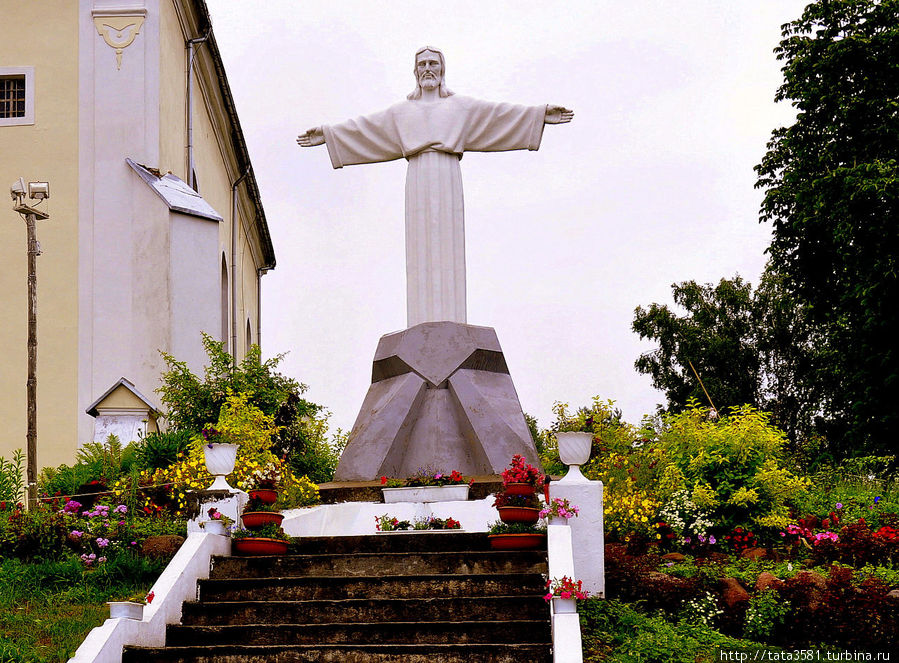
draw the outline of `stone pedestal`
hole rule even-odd
[[[539,460],[495,332],[492,328],[449,322],[427,322],[381,338],[373,362],[372,381],[335,474],[335,481],[358,481],[373,480],[381,476],[406,477],[425,467],[446,471],[457,470],[466,475],[498,474],[507,468],[513,455],[520,454],[530,463],[539,467]]]
[[[550,483],[550,497],[568,499],[571,504],[580,507],[579,515],[569,520],[573,548],[574,568],[575,577],[583,581],[583,588],[594,597],[605,597],[604,568],[604,539],[603,482],[586,480],[579,472],[575,475],[567,475],[559,481]]]

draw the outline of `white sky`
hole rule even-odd
[[[294,138],[307,128],[377,111],[403,99],[413,87],[413,52],[426,43],[444,50],[448,84],[457,94],[527,104],[557,103],[576,110],[572,124],[547,127],[539,152],[468,153],[463,160],[469,323],[495,327],[524,410],[549,426],[553,401],[584,405],[595,395],[615,400],[627,419],[635,422],[665,399],[632,366],[640,353],[653,348],[630,331],[635,306],[671,302],[671,283],[692,279],[707,283],[738,274],[757,284],[771,228],[757,223],[761,192],[755,191],[753,166],[761,160],[772,128],[791,123],[793,109],[773,102],[781,69],[773,54],[782,24],[798,17],[806,3],[795,0],[662,0],[538,2],[447,1],[438,3],[267,0],[251,9],[237,0],[207,0],[257,177],[278,260],[277,268],[263,278],[263,353],[289,352],[281,371],[310,385],[306,396],[332,410],[332,428],[350,429],[370,382],[371,361],[380,335],[405,328],[404,187],[406,161],[332,169],[325,147],[300,149]]]

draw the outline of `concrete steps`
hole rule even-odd
[[[315,661],[349,663],[425,662],[548,663],[551,659],[549,611],[541,596],[547,567],[546,550],[493,552],[484,533],[441,532],[343,537],[315,537],[295,540],[289,555],[266,557],[214,557],[209,580],[199,582],[198,600],[183,603],[182,624],[168,626],[165,648],[126,647],[123,662],[168,661],[176,663],[270,663]]]

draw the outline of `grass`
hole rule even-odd
[[[53,663],[65,661],[73,655],[91,629],[101,624],[108,616],[106,601],[123,599],[147,592],[164,567],[166,562],[156,562],[129,554],[123,554],[94,570],[85,570],[79,558],[70,558],[60,561],[44,561],[26,562],[16,559],[0,559],[0,663],[25,662]]]

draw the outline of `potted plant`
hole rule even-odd
[[[539,487],[543,486],[544,478],[540,471],[535,467],[527,463],[522,455],[514,455],[510,464],[510,468],[503,471],[502,476],[504,492],[511,495],[534,495]]]
[[[273,524],[279,527],[284,517],[275,504],[269,503],[259,498],[251,498],[243,510],[241,518],[244,527],[252,530],[267,525]]]
[[[200,526],[207,533],[227,536],[230,532],[230,528],[235,522],[233,519],[223,514],[214,507],[208,509],[208,520],[201,522]]]
[[[540,516],[541,505],[535,494],[526,495],[512,494],[503,491],[496,494],[495,500],[493,505],[499,513],[501,521],[505,523],[536,523]]]
[[[577,517],[579,513],[579,507],[571,504],[566,498],[554,498],[539,512],[539,517],[548,519],[548,524],[553,525],[569,525],[568,520],[573,517]]]
[[[468,497],[471,480],[467,480],[462,474],[455,470],[450,472],[436,471],[426,468],[422,468],[415,474],[403,480],[381,476],[382,491],[385,503],[416,502],[466,501]]]
[[[545,545],[546,537],[546,530],[545,525],[539,525],[523,523],[505,523],[496,520],[489,528],[488,539],[493,550],[510,550],[533,549]]]
[[[592,415],[582,419],[576,416],[562,419],[557,425],[555,430],[560,460],[569,466],[568,476],[573,479],[580,477],[584,478],[580,471],[579,467],[588,461],[590,456],[594,434],[594,421]]]
[[[106,602],[109,606],[111,619],[120,618],[142,620],[145,605],[152,603],[155,596],[155,592],[151,591],[147,594],[136,595],[124,601],[114,601]]]
[[[553,578],[546,581],[547,594],[543,598],[548,602],[552,601],[554,614],[571,613],[577,613],[577,608],[576,601],[589,598],[588,592],[582,590],[582,581],[573,579],[564,575],[561,579]]]
[[[289,538],[277,524],[268,524],[253,530],[244,529],[236,530],[232,535],[232,544],[234,553],[244,555],[276,555],[286,553]]]
[[[457,531],[461,529],[461,523],[452,517],[448,517],[444,519],[433,516],[416,518],[411,522],[407,520],[400,520],[394,516],[384,515],[375,517],[377,533],[415,532],[426,531]]]
[[[239,486],[248,492],[250,498],[260,500],[268,504],[274,504],[278,498],[278,489],[282,478],[279,469],[274,464],[270,463],[263,468],[254,470]]]
[[[233,471],[236,460],[238,445],[225,442],[220,432],[213,425],[206,425],[202,431],[202,437],[205,442],[203,448],[206,466],[209,473],[216,477],[214,481],[206,490],[233,490],[226,480],[226,476]]]

